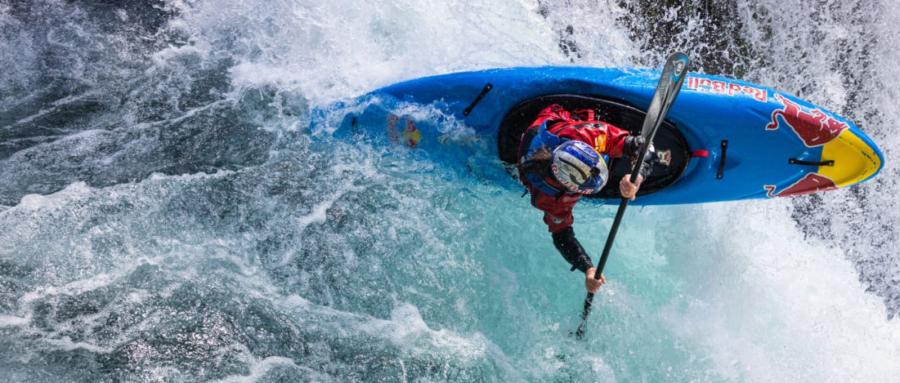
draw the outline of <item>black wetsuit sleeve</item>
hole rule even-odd
[[[592,261],[576,238],[572,227],[568,227],[563,230],[552,234],[554,245],[568,263],[572,265],[570,271],[577,269],[585,273],[589,268],[593,267]]]

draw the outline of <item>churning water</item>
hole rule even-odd
[[[114,1],[0,0],[0,373],[5,381],[512,381],[891,382],[900,376],[900,271],[896,137],[900,75],[900,5],[896,1],[742,0],[662,6],[653,1],[523,0],[416,1],[200,0]],[[794,93],[855,120],[886,151],[887,165],[878,179],[853,188],[800,199],[631,209],[621,230],[585,341],[571,339],[584,294],[583,278],[570,272],[553,247],[538,214],[517,191],[481,182],[476,175],[449,173],[418,151],[342,141],[309,132],[309,110],[403,79],[460,70],[520,65],[656,66],[674,48],[689,52],[701,71],[741,77]],[[576,231],[596,259],[615,208],[584,204],[576,209]]]

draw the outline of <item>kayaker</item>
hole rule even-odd
[[[624,156],[635,157],[643,141],[641,137],[630,135],[628,131],[596,119],[594,109],[581,109],[570,112],[557,104],[551,104],[542,110],[536,119],[523,134],[520,142],[518,167],[520,179],[526,187],[531,197],[531,204],[544,213],[543,219],[552,235],[554,245],[572,267],[585,273],[587,290],[594,293],[606,282],[603,276],[598,280],[592,278],[595,269],[589,256],[576,238],[572,226],[574,219],[571,211],[581,196],[599,192],[607,182],[609,173],[604,156],[615,158]],[[631,183],[627,174],[619,183],[619,191],[623,197],[634,199],[645,174],[641,174],[635,183]],[[644,166],[648,171],[650,166]]]

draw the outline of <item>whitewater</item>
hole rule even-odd
[[[896,130],[900,76],[900,4],[895,1],[747,0],[678,2],[558,0],[381,1],[235,0],[155,0],[143,2],[0,0],[0,255],[0,380],[18,382],[182,381],[249,382],[442,381],[739,382],[896,382],[900,377],[900,190]],[[797,95],[854,120],[885,152],[886,166],[875,180],[850,188],[801,198],[629,209],[605,272],[609,283],[597,294],[586,341],[573,339],[584,295],[583,276],[568,272],[537,212],[518,191],[483,181],[484,164],[473,163],[470,173],[449,172],[420,151],[333,138],[327,129],[310,129],[314,109],[351,100],[375,88],[425,75],[510,66],[567,65],[658,68],[675,49],[689,53],[696,71],[737,77]],[[596,261],[616,209],[584,202],[576,208],[575,232]]]

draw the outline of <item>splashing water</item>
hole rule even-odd
[[[742,1],[664,7],[646,1],[474,1],[456,3],[391,0],[373,5],[347,1],[158,1],[111,4],[39,0],[0,2],[0,220],[0,371],[10,381],[226,381],[894,381],[900,374],[900,326],[893,317],[900,311],[897,174],[890,124],[900,118],[891,84],[900,80],[895,19],[900,11],[891,1]],[[309,109],[400,80],[453,71],[519,65],[655,66],[673,48],[688,51],[703,71],[737,76],[795,93],[852,118],[882,146],[888,159],[881,177],[848,190],[790,200],[632,209],[620,233],[585,341],[571,339],[584,293],[580,276],[567,272],[535,210],[513,190],[480,182],[477,176],[449,173],[420,152],[309,135]],[[612,208],[585,204],[576,209],[578,237],[596,255],[612,220]]]

